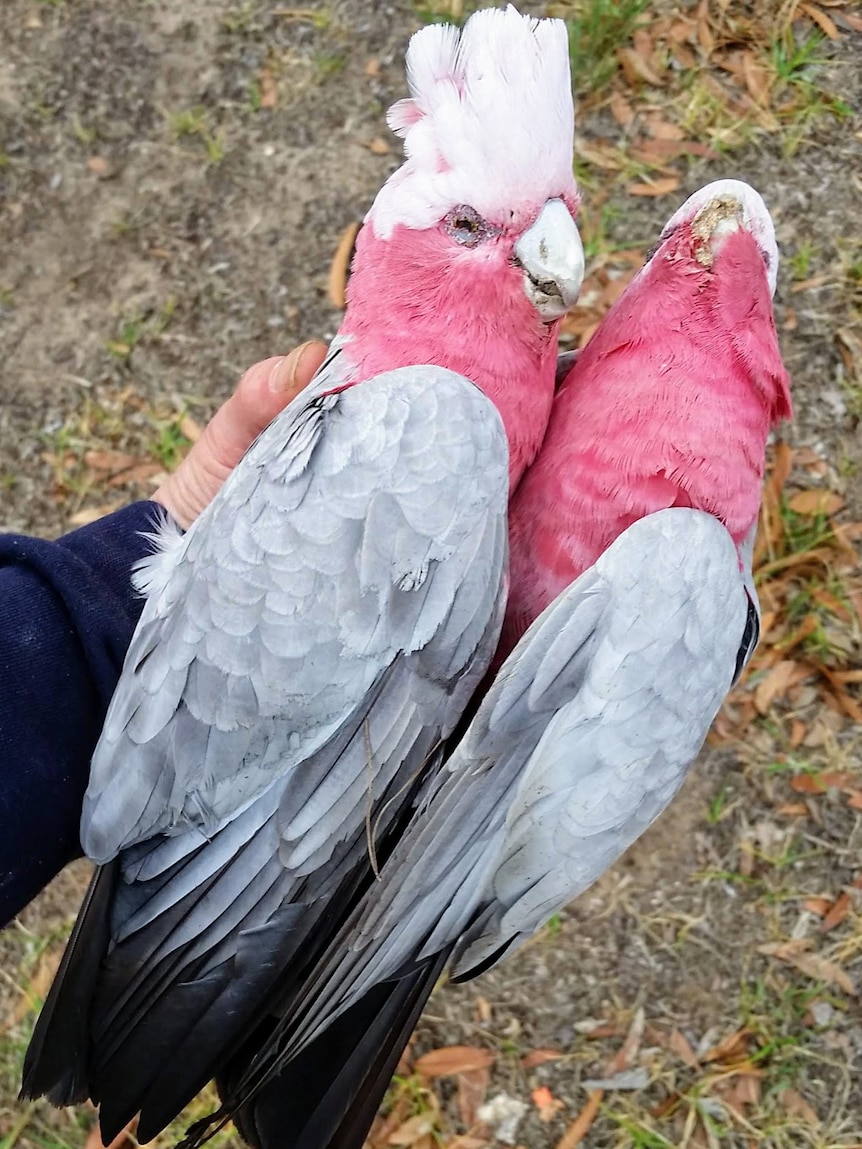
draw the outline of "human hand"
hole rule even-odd
[[[151,498],[166,508],[180,526],[186,530],[214,497],[227,477],[257,436],[292,399],[308,385],[326,355],[324,343],[313,341],[303,344],[286,356],[269,358],[251,367],[242,378],[235,391],[210,420],[203,433],[177,468]]]

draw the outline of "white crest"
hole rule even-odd
[[[724,196],[729,196],[739,201],[743,210],[743,224],[757,242],[768,258],[767,277],[773,296],[776,288],[779,254],[773,221],[766,205],[759,193],[747,183],[733,179],[722,179],[704,186],[690,196],[668,221],[661,234],[662,240],[679,224],[692,218],[712,200]]]
[[[384,185],[368,215],[376,233],[385,238],[398,223],[420,230],[431,226],[458,204],[468,204],[488,219],[519,208],[538,209],[548,198],[576,191],[572,169],[574,120],[567,31],[563,21],[524,17],[510,4],[505,10],[487,9],[472,15],[462,30],[446,25],[427,26],[412,37],[405,60],[411,98],[396,103],[389,111],[389,127],[404,138],[405,162]]]

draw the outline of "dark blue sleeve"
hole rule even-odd
[[[132,564],[153,549],[140,532],[152,530],[158,508],[151,502],[139,502],[52,542],[18,535],[0,535],[0,927],[21,910],[65,864],[80,854],[79,820],[90,760],[142,606],[130,580]]]

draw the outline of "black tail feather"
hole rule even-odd
[[[434,956],[399,979],[379,985],[334,1022],[233,1116],[242,1138],[258,1149],[361,1149],[403,1051],[449,955],[445,952]],[[222,1097],[228,1099],[248,1065],[249,1047],[217,1081]]]
[[[116,862],[96,869],[59,969],[38,1020],[25,1059],[20,1099],[34,1099],[44,1094],[57,1107],[79,1103],[89,1098],[90,1041],[89,1026],[91,1007],[97,984],[101,963],[109,942],[111,905],[117,870]]]

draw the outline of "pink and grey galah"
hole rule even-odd
[[[575,221],[579,197],[572,173],[573,116],[567,35],[562,22],[525,18],[512,8],[479,12],[462,29],[430,26],[413,37],[406,60],[410,97],[391,109],[390,124],[404,140],[406,160],[381,189],[358,240],[344,323],[316,379],[257,440],[211,504],[184,536],[166,522],[155,530],[156,552],[138,574],[146,600],[93,760],[81,825],[82,847],[99,868],[28,1051],[22,1092],[64,1105],[90,1097],[99,1104],[101,1133],[106,1144],[139,1112],[138,1139],[151,1140],[215,1074],[257,1072],[258,1056],[316,954],[371,880],[493,656],[505,607],[508,496],[538,452],[553,402],[559,321],[578,295],[585,261]],[[326,1068],[315,1087],[325,1105]],[[414,978],[423,1001],[427,973]]]
[[[515,646],[374,882],[314,967],[250,1072],[229,1082],[228,1102],[248,1140],[267,1149],[277,1143],[277,1129],[307,1122],[308,1102],[301,1088],[304,1059],[351,1048],[358,1032],[375,1038],[349,1093],[330,1092],[327,1132],[311,1145],[361,1146],[361,1097],[380,1096],[378,1052],[388,1048],[391,1061],[408,1039],[422,1001],[405,993],[426,970],[423,995],[446,964],[454,980],[467,980],[490,968],[524,942],[553,914],[589,887],[668,805],[697,755],[718,709],[757,643],[758,609],[750,567],[770,427],[791,414],[788,379],[780,357],[772,311],[778,256],[772,222],[760,196],[744,183],[726,179],[696,192],[669,221],[653,254],[582,351],[556,397],[544,446],[511,502],[512,582],[504,643]]]

